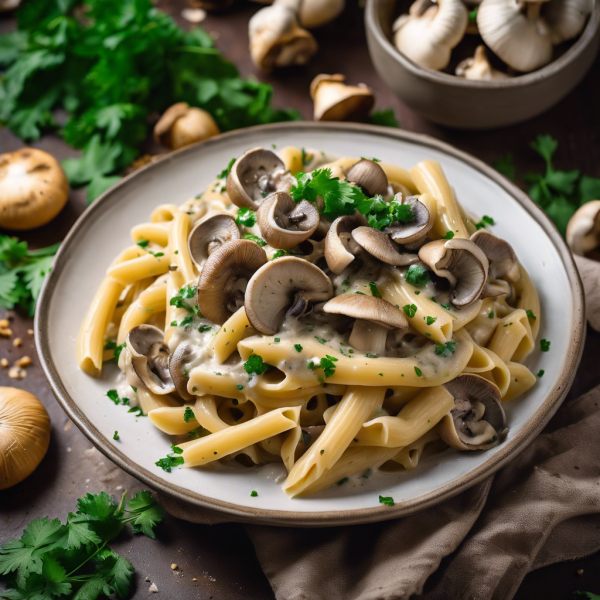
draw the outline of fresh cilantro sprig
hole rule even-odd
[[[238,209],[238,214],[235,220],[238,225],[243,226],[250,228],[256,225],[257,220],[256,216],[256,212],[246,207],[242,207]]]
[[[115,594],[120,598],[126,598],[130,592],[134,569],[127,559],[110,549],[107,544],[121,533],[128,522],[134,531],[155,538],[155,528],[162,521],[164,512],[147,490],[137,493],[126,503],[127,493],[124,493],[119,503],[105,492],[89,494],[78,500],[76,512],[69,513],[66,521],[63,525],[59,519],[40,518],[33,521],[26,527],[20,539],[10,541],[0,548],[0,577],[7,583],[7,589],[1,596],[13,600],[29,600],[59,597],[65,600],[95,599]]]
[[[194,312],[194,307],[187,303],[186,300],[190,299],[195,297],[197,293],[197,286],[192,285],[188,285],[178,290],[177,294],[173,296],[170,300],[170,305],[178,308],[182,308],[186,310],[191,313]]]

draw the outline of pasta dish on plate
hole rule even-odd
[[[491,233],[492,218],[473,219],[460,205],[439,163],[427,159],[409,170],[371,158],[335,158],[323,152],[289,147],[279,150],[254,147],[232,162],[206,190],[181,205],[158,205],[148,221],[131,229],[133,243],[113,259],[82,324],[77,344],[78,365],[89,375],[100,376],[104,362],[116,356],[122,376],[118,389],[110,392],[172,438],[172,452],[156,464],[168,471],[177,466],[240,469],[278,462],[288,471],[282,490],[291,497],[311,494],[369,470],[414,469],[426,446],[480,452],[503,442],[509,427],[502,405],[529,390],[537,379],[523,363],[534,347],[541,320],[538,294],[510,244]]]

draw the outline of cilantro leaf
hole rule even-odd
[[[514,162],[514,158],[512,154],[508,154],[503,156],[491,165],[499,172],[510,180],[515,181],[516,177],[516,168]]]
[[[242,239],[253,241],[259,245],[260,247],[264,247],[267,243],[265,240],[260,237],[253,234],[244,234]]]
[[[244,370],[250,375],[257,374],[255,375],[260,375],[266,371],[270,366],[269,364],[265,363],[260,355],[252,354],[244,364]]]
[[[122,556],[117,554],[108,548],[106,548],[100,552],[95,556],[98,562],[97,571],[120,598],[125,598],[128,594],[130,590],[134,569],[130,562]]]
[[[129,516],[126,520],[131,523],[132,527],[134,533],[143,533],[149,537],[155,539],[154,528],[163,520],[164,514],[164,510],[157,503],[149,491],[144,490],[135,494],[133,498],[128,502],[125,511]]]
[[[394,113],[393,109],[387,109],[383,110],[376,110],[371,113],[368,120],[370,124],[379,125],[399,128],[400,126],[397,121]]]
[[[405,280],[409,283],[417,287],[422,287],[426,285],[430,280],[430,278],[427,269],[421,265],[416,265],[414,264],[410,266],[405,275]]]
[[[443,344],[436,342],[435,347],[435,351],[434,349],[435,354],[444,357],[448,357],[455,352],[456,348],[458,344],[456,341],[452,340]]]
[[[257,220],[256,216],[256,212],[246,207],[242,207],[238,209],[238,214],[235,220],[237,224],[243,226],[248,227],[252,227],[256,224]]]
[[[391,507],[395,505],[394,501],[392,497],[386,497],[379,495],[379,501],[380,503]]]

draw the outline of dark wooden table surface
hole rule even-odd
[[[373,69],[366,46],[361,11],[356,0],[350,0],[346,11],[339,20],[315,32],[321,50],[309,66],[267,76],[257,73],[248,58],[247,21],[258,5],[243,2],[227,13],[209,16],[202,25],[215,36],[217,46],[246,74],[269,82],[275,89],[275,105],[297,108],[306,120],[312,117],[312,104],[308,92],[310,82],[317,73],[344,73],[351,83],[364,82],[376,91],[378,108],[393,108],[403,128],[428,134],[446,141],[490,163],[507,153],[513,153],[519,174],[541,167],[540,161],[527,145],[536,135],[549,133],[560,141],[555,163],[562,169],[579,169],[589,175],[600,176],[600,58],[580,85],[552,110],[523,124],[495,131],[469,132],[446,129],[430,123],[402,105],[382,83]],[[143,581],[149,576],[159,589],[158,597],[173,599],[256,600],[273,599],[273,594],[241,525],[198,526],[169,518],[161,529],[158,542],[143,537],[129,538],[114,544],[115,549],[126,554],[138,573],[134,598],[147,598],[149,584]],[[34,361],[23,381],[9,379],[6,369],[0,369],[0,384],[23,388],[37,395],[49,410],[53,425],[51,446],[46,457],[34,475],[21,484],[0,494],[0,544],[18,535],[30,520],[40,516],[63,517],[74,508],[75,500],[89,490],[82,475],[82,455],[91,445],[64,414],[52,396],[37,360],[32,337],[27,334],[33,323],[21,314],[8,311],[15,334],[24,340],[23,346],[15,348],[10,340],[0,339],[0,356],[13,360],[27,353]],[[518,600],[569,600],[574,590],[586,590],[600,593],[600,553],[589,558],[547,567],[527,576],[516,596]],[[61,240],[85,207],[84,192],[72,191],[67,207],[51,224],[22,236],[37,247]],[[600,383],[600,335],[588,330],[583,362],[569,396],[573,398]],[[49,135],[34,144],[60,159],[77,154],[55,136]],[[180,17],[185,0],[169,1],[161,0],[158,5],[168,12],[184,27],[191,26]],[[6,129],[0,129],[0,153],[17,149],[24,144]],[[0,32],[10,31],[15,25],[12,15],[1,15]],[[174,573],[170,568],[174,561],[182,568]]]

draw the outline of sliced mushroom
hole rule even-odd
[[[233,203],[240,207],[247,207],[256,211],[265,197],[276,191],[290,192],[294,179],[286,170],[282,159],[272,151],[259,147],[247,151],[235,161],[231,168],[226,182],[227,192]]]
[[[566,232],[566,240],[572,252],[577,255],[583,256],[595,250],[600,246],[600,200],[592,200],[581,206],[574,214],[569,221]]]
[[[231,215],[224,213],[214,213],[208,215],[200,220],[191,231],[188,240],[188,245],[190,256],[198,268],[200,268],[209,255],[225,243],[232,240],[240,239],[240,232],[235,220]]]
[[[384,233],[371,227],[362,226],[352,230],[351,235],[355,242],[370,254],[385,263],[396,266],[404,266],[419,262],[419,258],[416,254],[402,253],[401,248]]]
[[[244,298],[248,282],[254,273],[267,262],[267,256],[263,249],[253,241],[240,239],[231,241],[224,244],[210,255],[204,265],[198,281],[198,306],[203,315],[214,323],[221,325],[244,304]]]
[[[383,169],[377,162],[367,159],[361,159],[347,170],[346,177],[347,180],[356,184],[370,197],[377,195],[385,196],[388,190],[388,179]]]
[[[487,276],[489,268],[489,262],[482,250],[472,241],[464,239],[452,239],[450,240],[436,240],[421,247],[418,254],[423,263],[433,270],[435,274],[448,280],[453,290],[451,294],[451,302],[456,306],[467,306],[478,299],[487,281]]]
[[[275,192],[265,199],[257,211],[257,220],[262,236],[270,246],[279,249],[290,249],[307,239],[313,234],[319,225],[320,217],[318,209],[313,203],[303,200],[297,205],[290,195],[285,192]]]
[[[164,332],[154,326],[143,324],[132,328],[126,338],[126,346],[129,355],[134,376],[137,384],[143,386],[151,392],[160,395],[168,394],[174,391],[175,387],[169,371],[170,350],[164,342]]]
[[[340,74],[319,74],[312,80],[310,87],[310,92],[314,102],[314,121],[362,121],[367,118],[375,102],[373,91],[365,85],[351,86],[345,84],[345,76]]]
[[[278,331],[286,317],[299,317],[306,313],[310,304],[314,302],[321,302],[330,298],[333,294],[332,282],[320,269],[311,263],[296,257],[283,257],[261,267],[249,281],[246,293],[245,307],[248,319],[253,327],[262,333],[272,335]]]
[[[441,438],[450,446],[459,450],[481,450],[488,449],[498,444],[507,433],[505,413],[501,404],[501,392],[495,384],[478,375],[472,374],[463,374],[444,385],[454,398],[455,407],[450,414],[445,416],[440,423],[438,431]]]
[[[352,215],[347,215],[339,217],[333,221],[325,239],[325,256],[328,267],[334,274],[339,274],[354,260],[355,255],[348,250],[348,239],[343,240],[340,236],[344,233],[348,233],[358,227],[367,225],[367,220],[359,212]]]
[[[479,45],[476,49],[473,57],[465,59],[458,64],[455,71],[456,75],[471,80],[490,81],[508,79],[509,75],[494,68],[490,63],[488,59],[483,45]]]
[[[413,215],[413,219],[405,223],[397,221],[384,229],[384,232],[390,236],[392,240],[404,245],[424,237],[433,227],[434,219],[425,205],[412,195],[401,199],[401,203],[411,206]]]
[[[408,322],[402,311],[392,304],[382,299],[367,295],[357,294],[343,294],[328,301],[323,307],[323,312],[330,314],[341,314],[356,319],[348,342],[355,348],[362,351],[381,355],[385,354],[386,339],[390,329],[408,329]]]
[[[512,282],[518,281],[521,277],[520,266],[515,252],[511,245],[504,240],[495,236],[488,231],[481,229],[473,234],[470,238],[485,254],[489,262],[489,276],[493,279],[505,279]]]
[[[189,379],[189,374],[184,367],[194,355],[194,348],[188,345],[180,345],[171,356],[169,363],[169,369],[170,375],[176,390],[180,397],[187,401],[195,400],[196,397],[188,392],[187,386]]]

